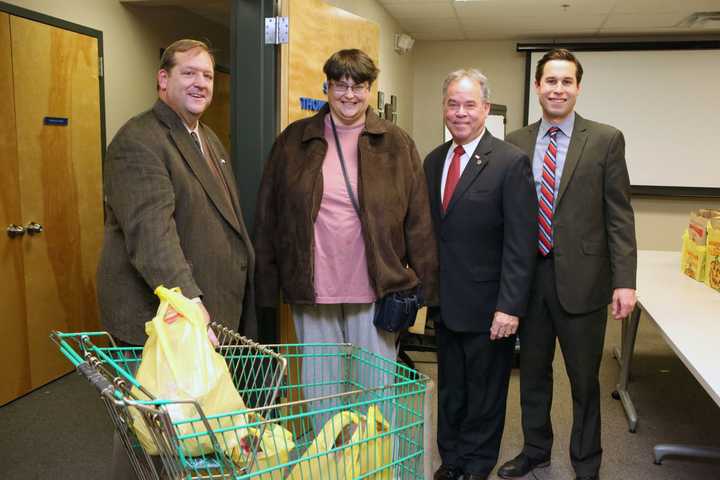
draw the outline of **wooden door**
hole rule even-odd
[[[17,220],[27,227],[32,221],[42,226],[43,232],[22,237],[27,338],[31,387],[36,388],[69,371],[71,366],[47,337],[54,329],[73,332],[99,329],[98,312],[95,297],[95,272],[101,243],[103,226],[102,205],[100,110],[99,88],[98,43],[95,38],[11,15],[10,25],[15,103],[21,217]],[[49,117],[68,120],[66,125],[52,125]],[[18,317],[12,322],[23,322]]]
[[[0,377],[0,405],[4,404],[31,389],[25,306],[25,294],[22,246],[23,237],[10,238],[6,231],[10,224],[21,224],[22,215],[20,205],[19,175],[18,171],[14,95],[11,52],[10,48],[0,48],[0,94],[5,102],[0,111],[0,159],[2,159],[2,172],[0,176],[0,265],[3,283],[0,293],[0,311],[4,317],[0,322],[0,363],[2,370]],[[0,45],[10,46],[10,15],[0,12]]]
[[[368,54],[379,67],[379,25],[366,19],[330,5],[321,0],[290,0],[283,3],[284,15],[288,16],[290,29],[289,42],[281,48],[281,129],[296,120],[310,116],[316,112],[301,109],[300,97],[324,100],[328,97],[323,91],[324,74],[322,67],[331,54],[341,49],[358,48]],[[371,99],[376,96],[377,82],[371,92]]]
[[[289,43],[281,47],[280,88],[280,124],[281,129],[296,120],[314,115],[316,111],[304,110],[301,106],[301,98],[326,100],[327,96],[323,91],[324,76],[323,65],[333,52],[347,48],[358,48],[368,54],[380,68],[379,59],[379,26],[375,23],[328,4],[320,0],[290,0],[283,3],[283,15],[289,18]],[[284,304],[280,310],[280,343],[296,343],[297,341],[289,307]],[[371,91],[371,98],[376,97],[377,81]]]

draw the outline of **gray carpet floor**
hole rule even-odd
[[[653,465],[652,448],[657,443],[676,442],[720,447],[720,410],[666,344],[653,323],[644,319],[640,323],[630,390],[639,414],[639,426],[636,434],[629,433],[621,404],[610,397],[617,381],[619,366],[612,356],[612,348],[619,342],[619,323],[612,321],[608,324],[605,352],[601,372],[604,457],[601,478],[607,480],[716,480],[720,479],[720,463],[669,458],[661,466]],[[111,423],[92,386],[76,374],[70,374],[0,409],[0,479],[13,480],[109,479],[108,468],[112,445]],[[567,452],[570,427],[571,403],[568,383],[559,349],[555,364],[555,389],[553,411],[555,442],[551,466],[526,476],[530,480],[574,480]],[[508,402],[508,416],[500,456],[501,462],[514,456],[523,445],[519,421],[518,371],[513,371]],[[412,356],[419,361],[418,368],[434,378],[436,373],[432,355],[419,353]],[[440,459],[435,451],[430,453],[437,468]]]

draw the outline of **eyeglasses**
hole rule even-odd
[[[331,82],[331,88],[334,93],[340,95],[344,94],[350,89],[352,90],[353,94],[358,95],[364,93],[367,87],[367,83],[362,83],[351,85],[349,85],[343,82]]]

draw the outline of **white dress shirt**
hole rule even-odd
[[[484,127],[479,136],[474,140],[462,146],[465,152],[460,158],[460,178],[469,161],[471,156],[474,152],[486,132]],[[441,202],[444,201],[445,186],[450,165],[451,164],[455,149],[458,145],[454,140],[449,149],[444,163],[441,181]]]
[[[197,137],[199,142],[199,143],[201,151],[205,155],[202,137],[200,134],[199,129],[199,122],[197,122],[195,127],[193,128],[188,127],[185,123],[186,128],[191,135],[191,137],[194,132]]]

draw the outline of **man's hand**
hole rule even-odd
[[[509,315],[496,310],[490,330],[490,339],[494,340],[508,337],[516,333],[519,323],[519,319],[517,316]]]
[[[211,342],[214,347],[219,347],[219,342],[215,333],[209,325],[210,321],[210,316],[202,301],[199,297],[197,297],[192,299],[193,302],[198,304],[201,310],[202,316],[204,320],[206,325],[208,325],[207,329],[209,338]],[[168,307],[164,319],[165,323],[171,324],[175,322],[180,316],[178,312],[174,309],[172,307]]]
[[[616,320],[620,320],[628,316],[634,308],[636,303],[636,290],[628,288],[618,288],[613,291],[612,304],[612,314]]]
[[[204,320],[206,325],[208,325],[207,330],[209,339],[214,347],[219,347],[219,341],[215,333],[209,324],[211,320],[209,313],[202,302],[198,300],[198,301],[202,314]]]

